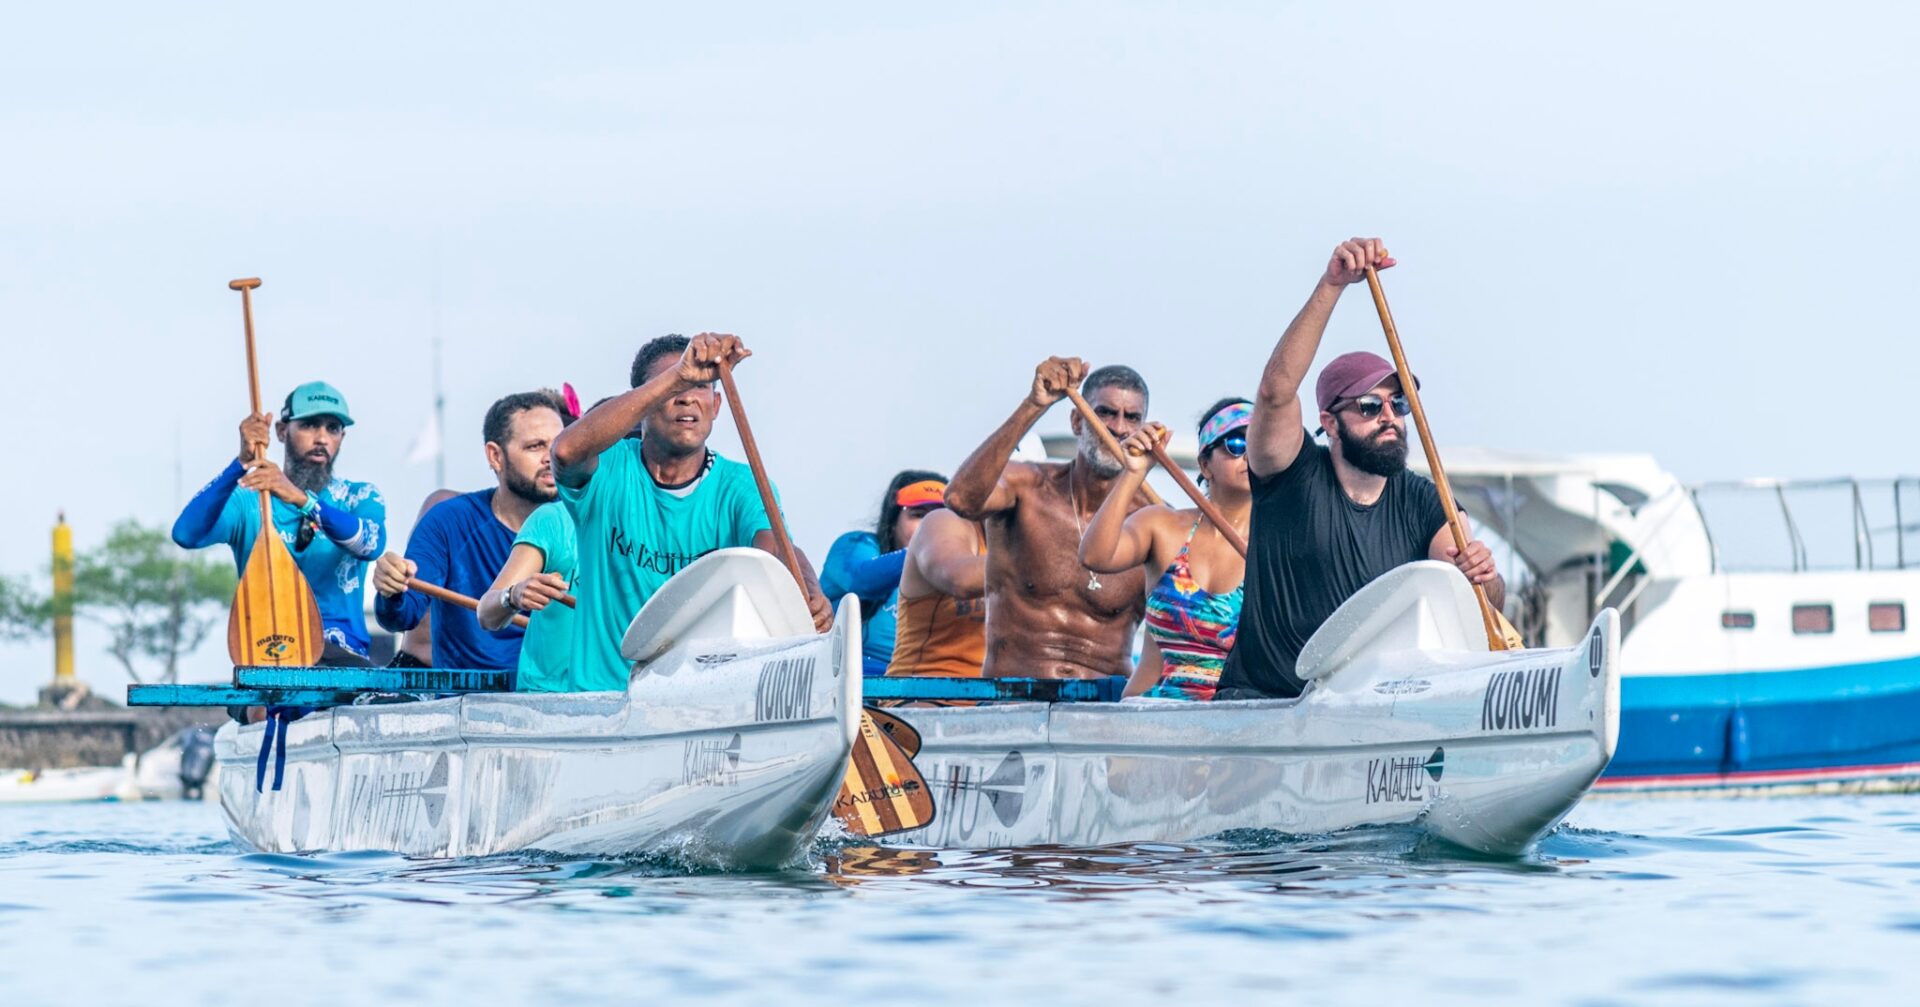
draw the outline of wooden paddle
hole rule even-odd
[[[906,752],[875,724],[874,718],[863,708],[849,766],[832,810],[851,833],[871,838],[922,827],[933,820],[935,809],[930,789]],[[733,378],[731,364],[723,361],[718,366],[721,384],[771,526],[779,556],[809,601],[813,595],[800,567]]]
[[[753,436],[733,378],[731,364],[723,361],[717,366],[724,393],[774,536],[778,556],[811,605],[812,594],[797,558],[755,440]]]
[[[1154,444],[1152,451],[1153,457],[1171,476],[1221,534],[1244,560],[1247,555],[1247,544],[1244,538],[1217,507],[1167,454],[1162,445]]]
[[[1114,457],[1117,461],[1124,463],[1125,453],[1118,442],[1092,407],[1076,389],[1069,387],[1065,393],[1082,416],[1084,421],[1091,426],[1104,446]],[[1141,488],[1152,504],[1165,506],[1165,502],[1150,485],[1143,482]],[[1174,466],[1167,465],[1169,471],[1178,472]]]
[[[311,588],[274,526],[270,491],[258,492],[260,525],[237,586],[228,626],[229,655],[235,666],[314,666],[325,651],[321,617]],[[229,287],[242,293],[248,375],[253,416],[262,413],[250,292],[262,284],[258,278],[231,280]],[[255,459],[264,459],[269,445],[262,443],[255,446]]]
[[[480,604],[476,599],[440,586],[415,578],[408,580],[408,588],[445,603],[461,606],[477,612]],[[529,620],[525,614],[515,614],[511,620],[512,624],[523,629],[528,628]],[[570,595],[559,600],[573,608]]]
[[[1366,266],[1366,277],[1404,393],[1407,397],[1415,424],[1456,548],[1463,552],[1468,548],[1469,540],[1425,416],[1414,377],[1405,357],[1376,269],[1372,266]],[[1525,643],[1502,615],[1494,610],[1484,586],[1476,583],[1472,587],[1481,611],[1485,631],[1492,650],[1522,649]]]
[[[917,756],[922,744],[921,738],[917,730],[904,720],[892,713],[867,706],[865,712],[882,732],[886,735],[910,758]]]

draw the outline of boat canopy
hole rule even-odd
[[[1534,570],[1547,575],[1570,566],[1595,563],[1614,570],[1632,561],[1653,576],[1674,577],[1711,573],[1714,554],[1706,526],[1687,488],[1647,454],[1542,455],[1467,447],[1450,449],[1444,464],[1459,502],[1475,520],[1503,537]]]

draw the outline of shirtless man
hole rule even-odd
[[[1074,411],[1069,422],[1078,442],[1076,457],[1068,462],[1012,462],[1009,458],[1023,436],[1076,383],[1107,429],[1120,441],[1132,435],[1145,421],[1149,392],[1140,374],[1124,366],[1106,366],[1090,374],[1081,359],[1053,357],[1037,366],[1031,390],[1010,417],[963,463],[948,486],[946,503],[958,515],[983,522],[987,535],[987,650],[982,674],[987,677],[1087,678],[1130,674],[1132,637],[1144,613],[1145,576],[1141,567],[1116,574],[1095,574],[1079,561],[1078,547],[1087,525],[1126,466],[1105,451],[1095,431]],[[1138,493],[1128,506],[1129,513],[1149,502]]]

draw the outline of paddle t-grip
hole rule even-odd
[[[262,283],[261,279],[257,278],[246,278],[231,280],[228,287],[233,290],[247,290],[258,288]]]

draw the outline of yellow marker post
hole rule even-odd
[[[71,527],[64,520],[64,512],[60,512],[57,523],[52,534],[53,552],[52,571],[53,588],[54,682],[56,686],[68,685],[74,682],[73,636],[72,632],[73,602],[74,558]]]

